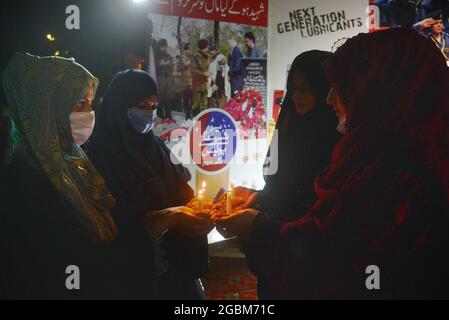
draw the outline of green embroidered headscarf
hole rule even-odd
[[[2,72],[1,78],[10,114],[10,128],[9,151],[6,161],[11,162],[18,159],[23,160],[46,175],[59,193],[75,209],[66,211],[76,213],[67,217],[70,223],[78,225],[80,229],[96,240],[113,240],[117,234],[116,225],[109,212],[116,202],[105,185],[105,181],[98,173],[81,148],[73,142],[69,117],[73,107],[85,96],[90,87],[96,90],[99,82],[91,73],[72,59],[53,57],[39,57],[28,54],[16,53]]]

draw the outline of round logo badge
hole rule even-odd
[[[222,109],[210,108],[200,113],[195,119],[189,135],[190,155],[193,162],[201,173],[211,175],[221,173],[228,166],[235,155],[237,149],[238,135],[237,126],[231,115]]]

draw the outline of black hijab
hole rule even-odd
[[[188,237],[172,229],[164,235],[162,242],[147,236],[142,219],[145,213],[170,207],[185,205],[193,196],[193,190],[189,187],[190,173],[181,165],[172,164],[170,151],[163,142],[150,131],[147,135],[136,132],[128,120],[127,110],[153,95],[159,96],[155,80],[146,71],[128,70],[117,74],[111,83],[99,108],[96,112],[96,122],[92,138],[86,147],[88,156],[105,179],[107,185],[118,202],[112,213],[117,222],[123,243],[120,248],[125,253],[124,262],[123,271],[135,278],[131,283],[132,291],[146,293],[156,273],[163,271],[164,260],[169,264],[167,283],[163,282],[157,285],[157,296],[172,298],[176,293],[186,299],[196,295],[194,279],[207,272],[207,237]],[[174,274],[181,274],[190,280],[185,283],[176,282]],[[152,251],[156,257],[156,271],[151,271],[153,258]],[[149,239],[154,247],[149,247]],[[164,248],[164,254],[159,248]]]
[[[305,213],[314,202],[316,198],[313,188],[313,181],[329,162],[332,150],[338,140],[339,136],[336,130],[338,123],[335,113],[325,102],[330,90],[330,87],[321,64],[330,56],[329,52],[315,50],[305,52],[297,56],[292,63],[288,77],[286,94],[276,128],[278,132],[278,156],[271,155],[278,163],[277,172],[273,175],[265,175],[266,186],[260,196],[262,208],[270,210],[276,210],[283,213],[285,219],[293,219],[292,214],[296,215]],[[304,115],[298,115],[291,97],[291,88],[294,76],[297,72],[301,72],[314,90],[317,102],[316,107]],[[272,143],[268,158],[274,149]],[[274,163],[272,158],[269,165]]]
[[[139,216],[151,210],[156,210],[185,203],[192,195],[192,190],[185,184],[190,178],[188,171],[180,165],[175,165],[171,162],[169,149],[165,145],[152,131],[146,134],[137,133],[130,124],[127,115],[127,110],[150,96],[159,96],[157,85],[154,79],[146,72],[135,70],[127,70],[117,74],[110,84],[102,102],[96,113],[96,122],[92,137],[86,147],[88,155],[96,167],[106,180],[107,184],[117,201],[120,208],[124,213]],[[185,192],[179,192],[180,183],[184,186]]]

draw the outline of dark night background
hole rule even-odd
[[[60,55],[66,57],[74,57],[76,61],[84,66],[94,74],[101,81],[94,103],[94,107],[98,104],[108,84],[116,72],[126,68],[124,64],[124,57],[130,54],[145,58],[145,36],[146,38],[148,3],[135,3],[131,0],[18,0],[1,2],[0,17],[1,35],[0,68],[1,72],[14,52],[26,52],[36,55],[44,56],[53,55],[55,51],[60,51]],[[3,160],[8,129],[6,120],[1,114],[6,103],[3,91],[0,84],[0,163]],[[67,30],[65,24],[68,14],[64,13],[68,5],[77,5],[80,10],[80,30]],[[53,42],[48,41],[46,34],[53,34],[57,40]]]
[[[1,31],[1,42],[0,71],[4,67],[13,53],[19,51],[44,56],[52,55],[57,50],[65,57],[74,57],[76,61],[84,66],[100,79],[100,86],[97,96],[96,103],[115,73],[123,68],[123,58],[131,53],[145,58],[145,36],[147,25],[148,3],[135,3],[131,0],[22,0],[2,2],[0,11]],[[66,30],[65,23],[68,16],[65,12],[68,5],[77,5],[80,9],[81,30]],[[57,41],[51,42],[46,38],[46,34],[53,34]],[[2,96],[2,106],[4,101]]]

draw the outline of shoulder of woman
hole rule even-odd
[[[55,188],[52,185],[50,181],[42,172],[23,161],[16,161],[1,169],[0,178],[0,193],[2,196],[2,207],[20,211],[28,210],[24,208],[29,208],[37,205],[41,210],[44,207],[54,207],[60,199]]]
[[[420,206],[433,207],[441,207],[445,202],[447,206],[447,196],[443,185],[433,170],[422,163],[414,160],[413,157],[404,158],[387,158],[385,170],[378,170],[384,172],[385,175],[381,174],[377,175],[379,180],[390,175],[390,182],[385,181],[384,186],[382,189],[385,194],[399,201],[409,201]]]

